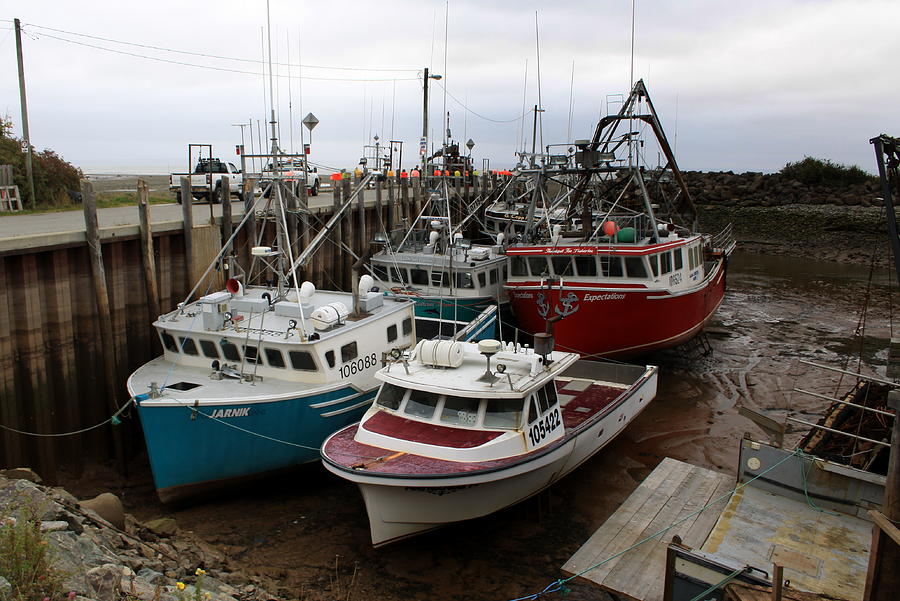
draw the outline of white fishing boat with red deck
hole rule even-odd
[[[553,351],[551,336],[539,335],[534,350],[487,339],[477,344],[443,340],[421,341],[409,356],[400,356],[375,376],[383,382],[375,402],[359,423],[337,431],[324,442],[321,452],[325,467],[336,475],[358,484],[367,507],[373,545],[378,546],[450,523],[484,516],[528,498],[553,484],[609,443],[656,396],[657,367],[582,360],[576,354]]]
[[[681,344],[700,332],[722,302],[725,293],[727,260],[735,246],[730,226],[714,237],[697,231],[697,211],[643,82],[638,80],[619,113],[601,119],[591,140],[576,141],[566,154],[527,155],[531,166],[520,173],[534,179],[530,215],[540,215],[539,209],[566,210],[567,217],[553,220],[529,218],[519,242],[508,247],[510,277],[505,287],[519,327],[530,333],[543,332],[552,320],[558,348],[591,356],[626,357]],[[653,169],[646,165],[653,140],[660,160]],[[556,201],[548,197],[552,188],[561,191]],[[559,223],[577,223],[580,227],[567,230]],[[643,128],[653,132],[648,141],[640,133]]]

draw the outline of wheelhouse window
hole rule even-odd
[[[387,273],[387,269],[385,266],[377,264],[373,264],[372,268],[373,270],[373,275],[375,279],[383,281],[388,281]]]
[[[438,271],[436,270],[431,272],[431,285],[439,287],[448,286],[450,281],[448,272],[442,271]]]
[[[172,352],[179,352],[179,349],[174,337],[166,332],[162,332],[161,337],[164,347],[168,350]]]
[[[659,255],[660,259],[660,274],[666,274],[672,272],[672,257],[670,252],[664,252]]]
[[[645,264],[642,257],[625,257],[624,260],[627,276],[631,278],[647,278],[647,272]]]
[[[282,353],[279,349],[271,348],[265,348],[264,352],[267,364],[272,367],[279,368],[285,368],[286,366]]]
[[[398,337],[398,329],[396,324],[394,324],[390,326],[389,325],[386,331],[387,335],[387,341],[390,343],[395,341]]]
[[[185,354],[194,356],[198,355],[198,350],[196,344],[192,338],[183,337],[179,337],[180,346],[182,350]]]
[[[568,276],[573,275],[573,269],[571,257],[551,257],[551,263],[553,267],[554,274],[557,276]]]
[[[325,353],[325,357],[328,364],[330,368],[334,368],[335,366],[335,354],[334,350],[330,350]]]
[[[440,421],[447,424],[467,426],[475,426],[477,421],[480,400],[466,397],[460,397],[447,395],[445,399],[444,405],[441,412]]]
[[[289,357],[293,368],[297,370],[306,371],[316,371],[317,367],[312,354],[306,351],[289,351]],[[332,355],[333,360],[333,351],[329,351]]]
[[[530,271],[533,276],[549,275],[549,272],[546,259],[543,257],[529,257],[528,260]]]
[[[511,268],[511,273],[513,276],[524,277],[528,276],[527,264],[524,257],[518,256],[514,256],[510,258]]]
[[[378,405],[389,409],[396,410],[399,408],[405,393],[406,389],[395,385],[384,383],[380,389],[376,401]]]
[[[457,272],[456,276],[457,280],[457,288],[467,288],[469,289],[474,288],[474,284],[472,274],[467,272]]]
[[[682,269],[683,265],[683,256],[682,249],[678,248],[673,251],[674,265],[674,269],[678,270]]]
[[[492,269],[489,273],[489,284],[494,285],[498,283],[498,273],[497,269]]]
[[[658,255],[650,255],[648,258],[651,268],[654,277],[658,277],[659,274]]]
[[[412,318],[405,318],[402,323],[402,332],[404,336],[410,335],[412,332]]]
[[[521,399],[490,399],[487,403],[484,419],[484,427],[488,428],[507,429],[515,429],[519,427],[521,419],[523,404]]]
[[[622,257],[616,256],[611,256],[607,255],[599,257],[600,263],[600,267],[604,276],[609,277],[623,277]]]
[[[576,256],[574,259],[576,269],[579,276],[583,276],[591,277],[597,275],[597,264],[594,256]]]
[[[480,287],[483,288],[486,286],[486,276],[485,272],[482,271],[477,273],[477,277],[478,281]]]
[[[232,361],[240,361],[241,359],[240,353],[236,345],[226,340],[223,340],[220,345],[225,359]]]
[[[439,396],[422,391],[411,389],[410,394],[403,413],[425,419],[432,419]]]
[[[208,358],[214,359],[218,359],[219,355],[218,350],[214,342],[210,341],[211,340],[200,339],[200,345],[203,355]]]
[[[411,284],[422,285],[428,285],[428,274],[426,270],[417,268],[410,268]]]
[[[406,269],[402,268],[395,267],[391,267],[390,270],[391,281],[397,283],[403,283],[407,280],[406,273]]]
[[[342,363],[345,363],[354,359],[357,358],[358,354],[357,342],[355,341],[344,345],[340,348],[341,352]]]
[[[244,346],[245,361],[252,364],[261,363],[258,353],[258,348],[254,346]]]

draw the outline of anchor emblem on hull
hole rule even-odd
[[[576,294],[570,291],[566,296],[559,299],[562,304],[562,310],[558,307],[554,307],[555,312],[561,317],[565,317],[578,311],[579,305],[577,304],[578,298]]]
[[[577,312],[579,308],[577,295],[571,291],[565,296],[561,296],[559,300],[563,308],[554,305],[554,312],[562,318]],[[536,301],[538,313],[540,317],[546,319],[550,309],[546,296],[544,292],[539,292]]]

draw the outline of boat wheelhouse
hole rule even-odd
[[[375,402],[359,424],[348,426],[328,438],[322,446],[323,465],[333,473],[358,484],[367,507],[373,544],[377,546],[454,522],[481,517],[528,498],[555,483],[612,440],[655,397],[657,368],[582,360],[575,354],[553,351],[540,336],[537,350],[486,339],[477,344],[440,340],[421,341],[409,357],[399,357],[376,375],[383,383]]]
[[[376,284],[387,297],[407,299],[415,303],[417,333],[420,338],[451,337],[464,328],[489,305],[504,305],[507,301],[503,285],[507,278],[506,256],[502,245],[473,244],[459,234],[449,235],[444,219],[428,218],[429,228],[412,230],[399,242],[374,255],[370,260],[372,274]],[[476,340],[495,336],[496,318],[492,318],[466,339]]]

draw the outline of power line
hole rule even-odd
[[[259,72],[186,62],[156,57],[105,47],[44,33],[33,34],[72,44],[88,47],[112,53],[165,63],[232,73],[260,76]],[[327,81],[370,82],[382,82],[416,80],[418,77],[392,78],[338,78],[303,76],[304,79]],[[273,74],[274,77],[287,77],[280,74]]]
[[[217,55],[169,48],[158,46],[125,41],[53,28],[29,23],[27,26],[50,31],[113,43],[149,49],[180,54],[231,61],[261,64],[262,60]],[[349,67],[302,64],[298,66],[305,68],[359,71],[396,72],[418,72],[418,69],[408,68],[383,68]],[[284,66],[295,67],[298,65],[291,63],[276,63],[275,66]]]
[[[436,82],[446,93],[446,94],[465,110],[474,115],[484,120],[496,123],[511,123],[517,121],[532,111],[526,111],[522,114],[510,119],[501,120],[495,119],[482,115],[471,109],[464,103],[447,90],[443,83],[438,80]]]

